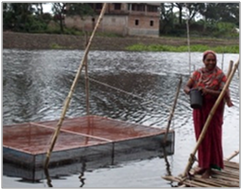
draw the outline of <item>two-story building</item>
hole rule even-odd
[[[98,31],[103,32],[114,33],[125,36],[134,36],[132,35],[139,36],[159,36],[159,13],[158,9],[160,5],[159,3],[108,3],[106,9],[105,14],[98,28]],[[96,22],[98,18],[103,5],[102,3],[89,3],[96,13],[97,13],[95,17],[86,17],[82,20],[79,16],[71,17],[66,17],[65,22],[66,26],[70,28],[76,28],[82,30],[88,31],[92,31],[95,26]]]

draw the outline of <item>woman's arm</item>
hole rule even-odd
[[[209,94],[217,97],[218,96],[220,95],[221,91],[220,90],[216,91],[218,90],[213,90],[205,88],[201,88],[202,93],[205,95],[205,94]],[[233,105],[233,104],[229,96],[228,97],[228,92],[226,92],[225,100],[228,107],[232,107]]]
[[[205,87],[200,87],[199,90],[201,90],[203,94],[204,95],[209,94],[217,97],[217,95],[218,97],[221,92],[220,90],[212,90]]]
[[[202,91],[203,96],[204,95],[209,94],[217,97],[222,92],[219,90],[212,90],[205,87],[198,87],[198,90]],[[184,88],[184,92],[187,94],[189,94],[191,89],[193,85],[193,80],[191,79],[190,78]]]
[[[187,94],[189,94],[191,89],[193,85],[193,80],[190,78],[184,88],[184,92]]]

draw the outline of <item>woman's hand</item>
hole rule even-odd
[[[191,78],[190,78],[186,84],[184,88],[184,92],[187,94],[189,94],[191,90],[191,87],[193,87],[193,82]]]
[[[227,106],[230,107],[234,106],[230,98],[229,97],[225,99]]]
[[[190,88],[187,86],[185,86],[184,91],[187,95],[188,94],[190,93]]]
[[[202,92],[203,95],[209,94],[213,96],[217,96],[216,97],[220,95],[221,91],[217,90],[213,90],[205,87],[201,87],[197,88]]]
[[[208,89],[204,87],[198,87],[198,90],[202,92],[202,95],[204,95],[208,93]]]

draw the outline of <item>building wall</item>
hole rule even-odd
[[[157,17],[151,16],[146,16],[130,15],[128,21],[128,35],[134,35],[151,36],[158,36],[159,34],[159,20]]]
[[[105,18],[102,20],[103,32],[109,32],[119,34],[125,36],[127,35],[127,24],[128,16],[126,15],[119,15],[115,16],[111,15],[105,15]]]
[[[159,14],[157,10],[152,12],[148,10],[149,8],[144,4],[136,4],[118,3],[121,5],[114,5],[117,3],[108,3],[107,9],[98,29],[98,31],[103,32],[109,32],[114,33],[125,36],[129,35],[158,36],[159,34]],[[90,17],[86,17],[85,20],[82,20],[78,17],[65,17],[65,24],[67,27],[79,29],[79,30],[92,31],[95,26],[97,19],[98,21],[99,14],[94,17],[95,18]],[[120,10],[115,9],[120,6]],[[95,11],[100,11],[99,9]]]
[[[79,16],[75,16],[73,17],[66,17],[65,19],[65,23],[66,27],[70,28],[74,28],[79,30],[92,31],[95,25],[95,20],[94,22],[92,17],[86,17],[83,21]]]
[[[98,27],[97,31],[102,32],[115,33],[120,35],[125,36],[128,34],[127,23],[128,17],[126,16],[119,16],[105,15],[100,24]],[[94,18],[90,17],[86,17],[85,20],[81,20],[80,17],[76,16],[77,17],[68,17],[65,19],[65,23],[66,27],[70,28],[74,28],[80,30],[89,31],[89,32],[93,31],[93,30],[98,19],[98,17]]]

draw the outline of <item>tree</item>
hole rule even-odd
[[[84,19],[85,16],[90,15],[94,15],[94,12],[90,5],[86,3],[52,3],[52,10],[55,16],[54,15],[54,19],[59,23],[61,33],[65,32],[64,31],[65,20],[65,16],[80,16],[81,19]]]
[[[239,3],[220,3],[217,5],[219,12],[219,20],[223,22],[235,23],[238,27],[239,25]]]
[[[235,27],[239,26],[239,3],[205,3],[205,7],[202,7],[200,10],[200,14],[203,16],[204,20],[204,31],[208,28],[211,30],[222,30],[222,26],[224,26],[224,30],[227,31],[225,27],[230,27],[230,29],[232,29],[232,25],[235,25]]]
[[[22,31],[26,31],[28,30],[27,26],[30,21],[31,21],[31,17],[33,14],[34,10],[31,3],[4,3],[3,18],[4,24],[4,28],[15,29],[13,30]]]
[[[89,4],[85,3],[68,3],[67,8],[67,16],[73,17],[74,16],[78,16],[82,19],[80,20],[84,20],[86,16],[92,16],[92,18],[95,14],[94,10]],[[85,35],[87,35],[87,30],[86,32],[85,28],[82,28]],[[87,39],[87,36],[86,37]]]
[[[54,20],[57,22],[59,22],[60,30],[62,34],[64,31],[64,22],[66,11],[66,7],[67,3],[52,3],[52,10],[54,14]]]
[[[205,3],[205,7],[201,8],[200,10],[200,14],[204,17],[206,22],[217,22],[221,21],[224,22],[229,22],[238,23],[239,21],[239,3]]]
[[[48,25],[49,23],[52,19],[52,15],[49,13],[48,12],[46,13],[43,12],[43,4],[46,4],[44,3],[32,3],[32,5],[34,8],[35,12],[34,12],[36,19],[40,22],[45,23],[43,24]]]
[[[67,6],[67,13],[66,11],[67,16],[80,16],[81,19],[84,19],[85,16],[93,16],[95,14],[94,11],[90,5],[86,3],[68,3]]]
[[[179,21],[180,26],[182,23],[182,11],[184,6],[185,8],[185,3],[173,3],[175,4],[175,8],[176,6],[179,10],[179,19],[178,17]]]
[[[189,22],[189,23],[194,19],[197,14],[200,14],[200,10],[206,5],[203,3],[185,3],[185,7],[187,8],[188,12],[188,18],[187,18]]]
[[[173,3],[161,3],[160,8],[160,33],[166,34],[174,28],[174,17],[175,19],[173,11],[174,5]]]
[[[10,30],[22,32],[41,32],[45,31],[50,20],[52,19],[50,15],[43,14],[42,3],[3,3],[3,29],[6,30]]]

